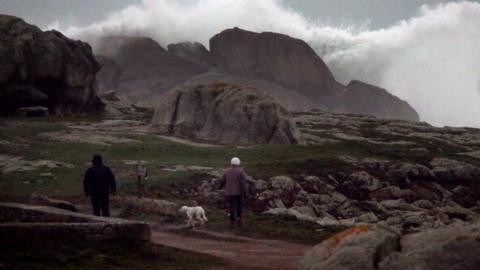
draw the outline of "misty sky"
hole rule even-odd
[[[353,25],[367,26],[371,29],[377,29],[387,27],[401,20],[410,18],[416,15],[421,5],[432,5],[445,2],[459,2],[444,0],[278,0],[281,4],[302,14],[307,18],[315,22],[334,26]],[[64,27],[73,26],[85,26],[103,19],[111,13],[133,4],[138,4],[142,0],[17,0],[0,0],[0,13],[19,16],[30,22],[43,28],[56,21]],[[178,2],[195,4],[198,0],[172,0]]]

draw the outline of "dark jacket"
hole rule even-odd
[[[84,189],[85,195],[89,196],[99,194],[110,194],[116,192],[116,181],[111,169],[103,165],[94,165],[87,170],[84,177]]]
[[[240,168],[233,167],[229,169],[228,169],[222,177],[221,176],[220,182],[220,186],[219,188],[221,189],[226,186],[226,192],[228,196],[232,196],[245,195],[246,187],[246,177],[244,171]]]

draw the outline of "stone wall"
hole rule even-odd
[[[34,245],[72,243],[88,243],[93,245],[103,243],[115,244],[117,242],[131,241],[133,243],[140,245],[147,243],[150,238],[150,228],[147,223],[130,221],[121,219],[96,217],[91,215],[81,214],[49,207],[27,205],[14,203],[0,203],[0,246],[11,246]]]

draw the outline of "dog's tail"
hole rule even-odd
[[[207,217],[206,216],[204,210],[202,213],[202,218],[204,221],[208,221]]]

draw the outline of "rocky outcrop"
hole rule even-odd
[[[433,229],[422,232],[402,236],[397,232],[386,226],[357,226],[336,235],[316,246],[304,256],[300,263],[300,269],[305,270],[335,269],[342,270],[346,269],[385,270],[418,269],[426,270],[443,269],[476,269],[480,261],[477,252],[480,248],[479,236],[480,222],[475,222],[471,224],[456,224],[440,229]]]
[[[86,43],[70,39],[56,31],[43,31],[19,18],[0,14],[0,114],[13,114],[18,107],[46,106],[52,114],[61,114],[95,112],[103,111],[104,106],[96,96],[95,81],[95,75],[99,67],[92,53],[91,47]]]
[[[213,57],[209,51],[205,47],[205,46],[200,43],[196,42],[182,42],[180,43],[170,44],[167,46],[168,52],[169,52],[185,60],[193,62],[199,65],[205,69],[209,69],[215,66],[216,64]]]
[[[357,226],[333,236],[315,247],[304,256],[300,263],[299,269],[304,270],[319,270],[324,269],[347,270],[355,270],[359,269],[368,270],[372,270],[377,269],[378,263],[389,254],[401,248],[399,244],[400,234],[384,226]]]
[[[428,270],[439,269],[450,269],[455,270],[472,269],[476,269],[480,262],[478,255],[478,251],[480,248],[480,243],[478,240],[480,236],[480,223],[476,222],[469,225],[457,224],[443,228],[404,236],[401,241],[401,251],[397,251],[392,253],[379,263],[379,269],[398,270],[411,268]]]
[[[126,95],[131,101],[155,102],[156,98],[174,86],[185,81],[192,76],[205,72],[206,68],[191,61],[187,60],[167,51],[151,38],[141,37],[105,37],[99,41],[95,51],[99,55],[108,58],[116,64],[106,64],[100,72],[100,80],[108,82],[112,74],[116,74],[119,67],[122,70],[118,80],[106,85],[113,85],[118,84],[117,89],[110,89]]]
[[[332,73],[324,62],[317,55],[311,47],[304,41],[280,34],[268,32],[256,33],[236,28],[224,30],[210,39],[210,49],[221,69],[226,73],[270,81],[299,92],[311,98],[320,105],[328,105],[325,98],[338,95],[342,92],[337,86]]]
[[[414,121],[419,121],[419,114],[406,102],[391,94],[384,89],[359,81],[354,80],[347,85],[346,90],[342,95],[335,110],[337,112],[355,114],[370,115],[386,119],[396,119]]]
[[[243,145],[256,144],[294,144],[299,143],[298,134],[294,123],[290,119],[290,114],[281,106],[273,101],[271,97],[250,89],[227,84],[210,84],[204,85],[189,86],[172,91],[166,95],[156,109],[152,122],[152,129],[160,133],[195,140],[223,144]]]
[[[96,51],[100,55],[98,59],[104,64],[99,74],[99,84],[102,91],[116,91],[127,95],[130,100],[154,103],[158,102],[166,91],[187,81],[187,84],[198,84],[224,83],[250,87],[261,90],[274,98],[289,111],[307,111],[314,109],[346,113],[373,115],[382,118],[418,121],[418,116],[414,109],[407,103],[390,94],[386,90],[354,80],[347,87],[337,82],[329,68],[306,42],[281,34],[268,32],[258,33],[235,28],[225,30],[210,39],[210,52],[199,42],[185,42],[168,45],[168,52],[150,38],[110,37],[102,39]]]

